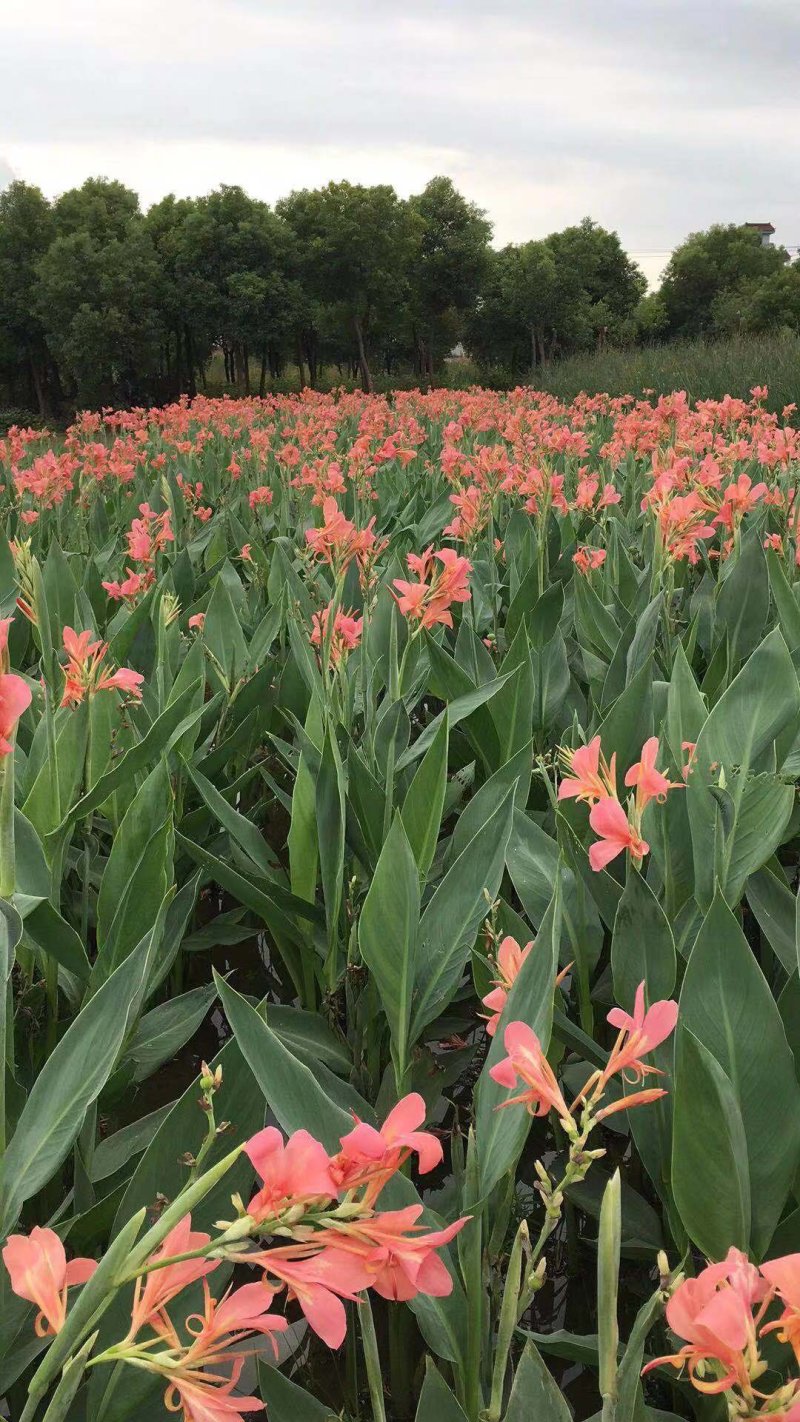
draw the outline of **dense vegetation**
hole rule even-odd
[[[295,192],[272,208],[232,186],[195,200],[167,197],[142,214],[136,194],[119,183],[93,178],[49,203],[37,188],[16,181],[0,195],[0,403],[54,418],[91,406],[161,402],[208,388],[209,361],[219,352],[225,388],[243,395],[279,388],[289,372],[295,388],[360,383],[365,391],[415,382],[424,387],[442,380],[444,358],[461,341],[487,384],[506,385],[539,378],[549,364],[570,354],[700,334],[714,336],[800,328],[800,268],[744,227],[715,228],[689,238],[672,256],[661,291],[645,297],[645,280],[614,235],[588,220],[546,238],[493,250],[487,216],[464,198],[447,178],[438,177],[405,202],[389,187],[333,183],[320,190]]]
[[[16,428],[0,443],[0,1137],[5,1150],[0,1203],[0,1395],[11,1422],[151,1422],[167,1409],[189,1422],[231,1422],[267,1405],[271,1422],[570,1422],[571,1415],[610,1422],[797,1422],[800,1387],[792,1348],[800,1305],[800,980],[798,973],[800,710],[800,433],[767,410],[761,388],[744,399],[581,397],[569,404],[527,390],[255,397],[82,415],[62,437]]]

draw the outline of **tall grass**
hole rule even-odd
[[[768,386],[767,406],[779,414],[785,406],[796,402],[800,407],[800,334],[786,332],[712,341],[677,341],[655,346],[582,353],[537,369],[534,384],[568,403],[580,393],[640,396],[686,390],[692,400],[717,399],[729,394],[746,399],[754,385]],[[489,388],[508,388],[527,383],[526,377],[513,377],[508,370],[482,368],[469,358],[447,361],[435,384],[457,390],[480,384]],[[216,352],[208,365],[202,394],[240,396],[243,391],[225,383],[222,355]],[[377,392],[417,388],[418,382],[409,370],[399,369],[388,377],[378,369],[374,373]],[[326,391],[336,387],[357,388],[359,381],[343,376],[338,366],[322,367],[316,388]],[[267,383],[268,394],[289,394],[301,389],[297,365],[288,364],[281,378]],[[4,410],[0,401],[0,435],[11,424],[42,423],[32,410]],[[259,366],[251,360],[251,390],[256,393],[259,387]],[[63,422],[53,417],[49,422],[55,429]],[[790,422],[800,423],[796,412]]]
[[[800,401],[800,335],[786,333],[779,335],[754,335],[713,342],[699,340],[675,342],[652,347],[596,352],[573,356],[537,372],[536,384],[568,402],[581,392],[642,395],[647,391],[663,394],[685,389],[692,399],[719,399],[726,394],[746,398],[754,385],[768,386],[768,406],[779,413],[785,405]]]

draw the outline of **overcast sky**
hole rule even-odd
[[[118,178],[138,190],[145,206],[169,192],[195,195],[227,181],[271,202],[295,187],[316,186],[333,179],[393,183],[402,196],[418,190],[436,173],[448,173],[464,193],[489,211],[497,244],[542,236],[587,214],[616,231],[652,279],[682,236],[716,221],[772,220],[783,243],[800,245],[800,14],[795,0],[230,0],[0,0],[0,185],[13,173],[55,194],[95,174]]]

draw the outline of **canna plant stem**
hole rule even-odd
[[[358,1304],[365,1363],[372,1406],[374,1422],[386,1422],[382,1371],[371,1306],[366,1294]]]

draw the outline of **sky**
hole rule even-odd
[[[652,282],[681,238],[714,222],[771,221],[784,245],[800,245],[800,7],[795,0],[134,0],[0,0],[0,187],[14,176],[39,185],[51,197],[95,174],[120,179],[138,191],[145,207],[167,193],[195,195],[234,182],[270,203],[292,190],[338,180],[392,183],[402,196],[420,190],[436,173],[444,173],[493,220],[496,245],[542,236],[588,215],[616,232]]]

